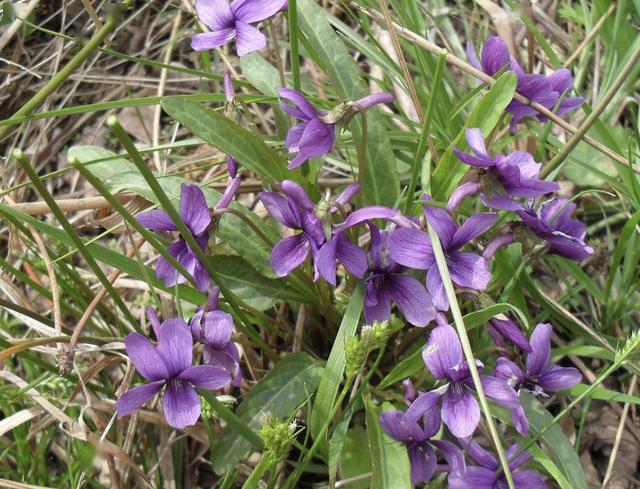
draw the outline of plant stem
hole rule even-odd
[[[288,5],[288,20],[289,30],[290,52],[290,61],[293,87],[299,91],[301,87],[299,57],[298,34],[297,5],[297,0],[289,0]]]

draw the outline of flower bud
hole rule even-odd
[[[290,423],[282,422],[274,418],[268,418],[266,422],[262,427],[259,434],[264,443],[266,451],[271,452],[276,460],[280,460],[286,457],[293,442],[297,426],[295,422]]]
[[[363,345],[362,341],[356,337],[350,337],[347,341],[345,347],[346,368],[345,369],[347,378],[353,378],[360,370],[366,358],[367,352]]]

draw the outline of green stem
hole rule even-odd
[[[110,116],[106,123],[112,130],[127,152],[149,186],[191,250],[195,253],[198,260],[206,269],[212,281],[216,283],[230,306],[234,311],[242,324],[238,328],[246,334],[268,354],[272,360],[277,361],[277,356],[273,350],[253,328],[239,305],[239,301],[233,292],[221,281],[217,272],[211,264],[186,225],[182,220],[178,212],[161,186],[136,149],[131,139],[119,123],[115,116]]]
[[[113,301],[136,331],[139,331],[139,327],[135,319],[129,309],[125,304],[91,254],[86,247],[83,241],[57,204],[55,200],[39,177],[35,170],[27,160],[23,152],[17,148],[12,153],[46,203],[64,230],[75,245],[104,288],[108,291]]]
[[[261,482],[263,477],[274,463],[274,461],[270,453],[268,451],[263,454],[259,463],[254,469],[243,485],[241,489],[255,489]]]
[[[416,157],[407,193],[404,204],[403,213],[407,214],[410,212],[414,198],[414,190],[416,186],[420,170],[422,167],[422,162],[426,154],[428,136],[432,119],[432,112],[437,91],[442,75],[443,68],[446,60],[446,51],[443,51],[438,58],[429,99],[425,115],[424,122],[420,136],[416,153]]]
[[[291,477],[288,479],[284,489],[293,489],[296,485],[304,469],[320,447],[331,422],[337,413],[350,388],[354,378],[350,378],[344,385],[337,400],[336,401],[330,415],[325,420],[318,435],[315,439],[313,444],[309,450],[305,455],[303,460],[299,463]]]
[[[41,105],[43,104],[47,97],[54,93],[71,74],[96,50],[117,24],[117,9],[114,9],[105,23],[70,61],[59,71],[30,99],[8,120],[29,115]],[[9,126],[0,128],[0,139],[6,134]]]
[[[456,328],[461,344],[487,424],[500,461],[509,489],[515,489],[513,479],[499,434],[489,406],[475,361],[473,351],[467,333],[452,281],[449,272],[445,257],[439,237],[430,224],[427,221],[427,228],[439,273],[441,277],[450,306]],[[428,193],[430,188],[427,184],[423,189]]]
[[[292,75],[292,79],[293,87],[300,92],[301,85],[299,59],[298,32],[297,5],[297,0],[289,0],[288,5],[288,21],[289,29],[290,51],[290,60]]]

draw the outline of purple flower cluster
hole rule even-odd
[[[495,36],[489,38],[484,45],[479,60],[475,50],[471,44],[467,44],[467,55],[471,64],[477,69],[491,76],[503,70],[513,71],[517,76],[517,92],[524,96],[532,102],[536,102],[561,116],[581,106],[584,101],[583,97],[566,97],[573,85],[573,78],[569,70],[565,68],[560,69],[548,76],[540,74],[527,74],[510,55],[506,43],[500,38]],[[513,99],[505,110],[512,114],[511,126],[511,132],[515,133],[518,124],[526,117],[535,116],[542,122],[546,122],[547,118],[528,105]]]
[[[476,442],[471,439],[480,421],[481,415],[468,365],[464,359],[459,339],[451,326],[443,323],[432,331],[423,353],[424,364],[436,380],[446,382],[443,386],[415,397],[413,385],[407,380],[407,400],[411,403],[405,413],[392,409],[381,414],[380,421],[388,435],[406,445],[411,466],[411,475],[413,484],[430,480],[437,469],[437,449],[448,464],[438,467],[439,471],[448,473],[448,487],[460,489],[493,488],[507,487],[498,462]],[[531,336],[525,372],[505,356],[498,359],[494,373],[480,377],[486,397],[511,411],[513,424],[517,432],[525,437],[528,430],[528,423],[517,393],[523,389],[538,396],[547,396],[546,392],[570,388],[580,382],[581,376],[576,369],[550,364],[550,339],[552,328],[550,324],[538,324]],[[506,453],[516,489],[545,488],[546,484],[536,471],[519,468],[531,458],[526,452],[514,458],[520,447],[514,444]],[[479,466],[466,466],[461,449],[450,441],[431,439],[441,430],[441,420]],[[482,371],[485,367],[478,361],[478,369]],[[441,401],[441,409],[436,408]]]
[[[511,413],[511,425],[523,437],[530,427],[519,397],[522,390],[539,397],[576,385],[582,379],[577,369],[551,364],[551,324],[538,324],[528,338],[514,321],[503,314],[490,319],[487,330],[501,352],[494,366],[485,367],[478,359],[471,366],[464,357],[461,341],[447,318],[450,306],[428,226],[435,232],[441,246],[448,273],[459,294],[472,295],[487,288],[492,280],[491,263],[497,250],[517,241],[538,243],[543,251],[579,261],[594,252],[585,242],[586,226],[571,217],[577,206],[565,198],[545,196],[560,190],[558,184],[540,178],[541,164],[524,150],[491,156],[480,128],[466,129],[467,152],[454,148],[457,158],[470,167],[461,185],[452,192],[446,206],[425,193],[422,197],[422,216],[404,215],[396,209],[376,205],[353,210],[351,201],[361,189],[357,182],[349,185],[335,197],[313,202],[301,184],[287,179],[260,193],[259,200],[270,215],[287,231],[271,250],[270,266],[279,278],[298,270],[337,288],[339,277],[346,288],[358,279],[365,287],[363,311],[366,324],[389,320],[395,306],[407,322],[422,329],[436,320],[421,355],[426,369],[435,382],[429,391],[417,393],[410,379],[405,380],[407,411],[392,409],[381,414],[380,423],[387,434],[407,446],[413,484],[431,480],[436,472],[447,472],[449,487],[456,489],[501,488],[507,483],[496,459],[472,438],[482,420],[477,391]],[[147,313],[158,344],[135,332],[125,338],[126,353],[146,383],[126,391],[115,404],[119,416],[133,413],[161,391],[164,415],[169,425],[179,429],[196,423],[202,409],[196,388],[213,390],[242,384],[240,353],[233,339],[233,316],[219,308],[220,289],[212,284],[207,269],[181,235],[167,250],[193,278],[198,290],[210,292],[207,302],[187,321],[176,317],[160,323],[152,308]],[[280,89],[281,109],[300,121],[289,129],[284,145],[294,155],[288,166],[294,170],[310,158],[326,156],[335,147],[337,124],[345,124],[357,113],[394,100],[390,93],[373,94],[356,101],[341,102],[329,113],[318,109],[296,90]],[[286,8],[287,0],[197,0],[197,15],[212,31],[192,36],[192,46],[197,50],[216,48],[235,39],[239,56],[266,47],[266,38],[254,25]],[[506,68],[518,76],[518,92],[561,115],[579,106],[583,99],[565,97],[574,80],[564,68],[548,76],[525,73],[508,52],[505,44],[494,36],[484,46],[479,60],[472,48],[467,49],[472,64],[491,76]],[[186,184],[181,189],[179,216],[204,252],[216,223],[200,187]],[[517,489],[546,487],[542,476],[523,466],[531,457],[514,444],[506,453]],[[154,231],[177,232],[178,228],[165,210],[152,210],[136,216],[141,224]],[[226,158],[230,182],[213,211],[228,207],[240,186],[237,163],[229,154]],[[168,288],[188,281],[165,258],[159,257],[155,272]],[[543,117],[530,107],[513,100],[506,110],[512,114],[511,130],[526,116]],[[489,210],[464,217],[458,211],[472,194]],[[229,114],[233,113],[234,95],[230,74],[225,74],[225,97]],[[487,244],[480,239],[497,224],[500,212],[504,213],[500,231]],[[473,365],[481,373],[478,385],[471,375]],[[506,341],[518,348],[515,352],[506,348]],[[193,365],[201,353],[203,365]],[[478,465],[466,464],[466,455]]]

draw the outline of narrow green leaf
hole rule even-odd
[[[559,426],[555,425],[542,435],[541,439],[543,444],[550,454],[555,462],[571,485],[570,489],[588,489],[588,485],[579,458],[570,442],[563,433]],[[528,420],[529,420],[530,430],[532,434],[536,434],[545,427],[553,420],[553,416],[532,396],[526,393],[521,393],[520,398]]]
[[[373,468],[371,484],[371,489],[409,489],[413,487],[410,478],[410,464],[406,448],[404,444],[393,439],[384,432],[379,421],[380,410],[370,398],[366,403],[366,420],[367,432]]]
[[[197,103],[181,100],[170,99],[163,101],[162,107],[169,115],[189,129],[197,136],[216,147],[224,153],[232,156],[241,164],[265,179],[273,181],[280,181],[288,177],[287,162],[279,156],[257,136],[236,124],[229,119]]]
[[[364,300],[364,283],[359,282],[352,294],[331,350],[314,402],[309,422],[309,426],[312,436],[318,436],[327,418],[333,411],[333,407],[339,387],[343,379],[346,359],[345,354],[345,347],[347,340],[355,334],[363,308]]]
[[[356,62],[347,50],[344,43],[335,32],[328,20],[329,15],[313,0],[298,0],[298,11],[299,25],[320,60],[320,64],[332,80],[339,96],[349,100],[356,100],[367,95],[369,91]],[[399,180],[395,160],[385,126],[377,108],[366,112],[366,153],[364,157],[365,168],[360,168],[359,172],[363,172],[363,193],[365,203],[370,204],[393,206],[399,193]],[[362,147],[362,125],[360,116],[356,116],[351,123],[352,133],[357,149]]]
[[[486,137],[495,127],[508,104],[512,99],[516,89],[517,77],[513,72],[504,72],[492,86],[486,95],[482,97],[469,116],[466,125],[447,149],[433,175],[432,182],[433,195],[436,200],[445,201],[464,173],[468,170],[469,166],[459,161],[453,152],[453,148],[466,149],[465,128],[480,128]]]
[[[288,418],[317,389],[322,373],[322,367],[317,363],[313,362],[307,354],[300,352],[289,355],[279,363],[249,391],[245,398],[236,411],[235,415],[246,426],[254,432],[259,431],[268,416],[279,419]],[[249,454],[252,445],[231,426],[226,426],[222,432],[216,445],[212,448],[214,464],[214,470],[219,474],[224,474],[236,463]]]
[[[640,397],[626,394],[604,388],[597,387],[589,394],[589,398],[623,403],[640,404]],[[568,395],[574,396],[578,396],[584,393],[590,386],[583,384],[577,384],[577,385],[565,391]]]

